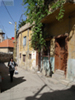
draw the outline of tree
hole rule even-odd
[[[45,38],[43,34],[43,29],[44,25],[41,23],[41,19],[45,17],[47,15],[52,13],[52,11],[53,11],[59,7],[60,7],[60,11],[57,17],[56,15],[56,17],[59,21],[64,15],[63,2],[64,4],[65,0],[23,0],[23,4],[25,5],[26,10],[25,14],[27,17],[27,21],[25,21],[31,24],[35,23],[34,24],[33,29],[31,30],[33,30],[31,42],[31,46],[35,49],[37,49],[39,53],[39,57],[40,55],[41,50],[45,45],[46,47],[45,42]],[[51,11],[49,11],[49,8],[51,8]],[[39,68],[40,66],[40,61],[39,63]]]
[[[26,20],[21,20],[23,21],[19,21],[18,28],[20,28],[24,25],[26,24]]]
[[[41,19],[45,17],[47,15],[51,13],[52,13],[52,10],[53,11],[59,7],[60,7],[60,11],[58,15],[58,16],[55,17],[59,20],[64,16],[64,12],[63,5],[65,1],[66,0],[23,0],[23,4],[26,5],[26,10],[25,15],[28,16],[27,21],[25,22],[29,22],[31,24],[35,23],[34,24],[32,38],[32,46],[34,49],[38,49],[39,52],[41,49],[45,44],[45,40],[42,34],[42,30],[43,24],[41,23]],[[49,8],[50,6],[51,10],[50,12],[49,10]]]

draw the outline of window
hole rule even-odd
[[[23,37],[23,46],[26,46],[26,37],[27,36]]]
[[[20,59],[21,57],[21,52],[20,54]]]
[[[29,59],[31,59],[31,54],[29,54]]]
[[[26,59],[26,55],[23,55],[23,61],[24,63]]]

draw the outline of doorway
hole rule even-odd
[[[68,52],[67,41],[66,40],[67,36],[62,36],[60,37],[55,39],[55,70],[59,69],[64,71],[66,75],[67,62]]]

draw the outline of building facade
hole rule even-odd
[[[13,53],[14,45],[13,40],[7,39],[3,41],[0,43],[0,52],[9,53]]]
[[[53,50],[54,53],[52,56],[50,52],[50,58],[50,59],[52,58],[53,60],[52,61],[50,60],[51,62],[52,64],[51,65],[54,72],[57,70],[61,70],[64,71],[64,75],[65,75],[67,79],[72,80],[74,80],[75,78],[75,64],[74,66],[75,58],[75,45],[74,47],[75,39],[75,12],[74,14],[75,10],[75,3],[68,3],[70,2],[64,4],[64,8],[65,10],[63,19],[59,21],[56,18],[57,14],[58,16],[59,10],[60,9],[58,9],[51,14],[45,17],[42,21],[42,23],[46,24],[45,25],[45,30],[44,28],[45,35],[47,32],[48,36],[49,37],[54,37],[51,39],[49,38],[48,39],[49,42],[51,43],[52,39],[53,39],[54,39],[54,43],[53,44],[50,44],[50,51],[51,53]],[[49,67],[49,61],[48,63],[46,59],[45,62],[43,63],[46,63]],[[55,49],[52,50],[52,48],[53,48]],[[44,67],[44,64],[43,65]]]
[[[31,46],[31,41],[32,29],[31,31],[32,26],[30,24],[26,24],[20,28],[18,32],[17,39],[17,61],[19,65],[20,66],[26,69],[33,69],[37,68],[36,65],[37,67],[37,62],[36,61],[37,57],[37,53]]]

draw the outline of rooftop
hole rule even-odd
[[[0,43],[0,48],[5,47],[9,47],[14,48],[14,45],[13,40],[7,39],[3,41]]]

